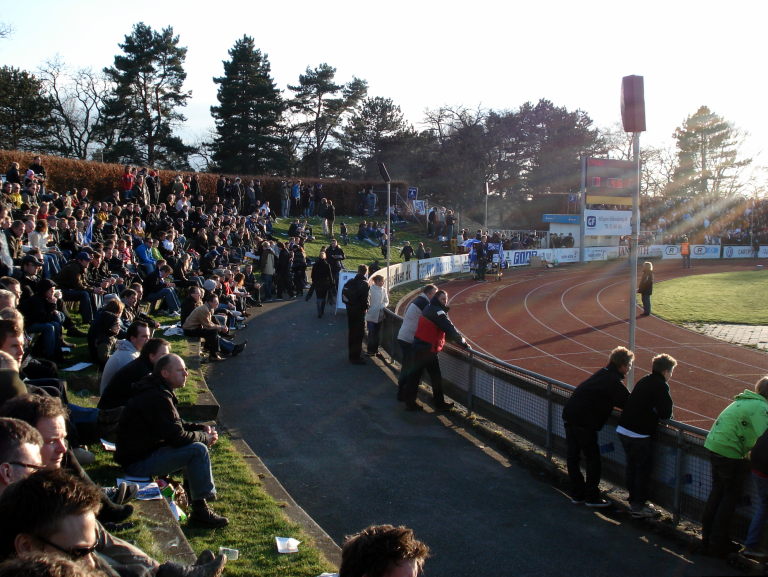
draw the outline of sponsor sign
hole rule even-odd
[[[758,254],[758,258],[768,258],[768,246],[760,246]]]
[[[543,214],[542,222],[548,223],[571,224],[580,224],[580,215],[574,214],[547,214]]]
[[[599,210],[584,210],[585,226],[585,234],[592,236],[620,236],[632,234],[631,223],[632,211]]]
[[[413,200],[413,210],[415,214],[420,215],[426,215],[427,210],[426,207],[426,200]]]
[[[720,245],[691,245],[691,259],[716,259],[720,258]]]
[[[754,249],[750,246],[722,246],[723,256],[724,259],[753,258],[754,258]]]

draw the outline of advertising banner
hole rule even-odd
[[[585,235],[594,236],[621,236],[631,234],[631,211],[595,210],[586,209],[584,212],[585,224]]]
[[[722,258],[725,259],[754,258],[754,249],[750,246],[722,246]]]

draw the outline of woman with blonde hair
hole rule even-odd
[[[651,297],[653,290],[654,277],[653,270],[653,264],[648,261],[643,263],[642,273],[637,292],[640,293],[644,311],[642,316],[649,316],[651,313]]]

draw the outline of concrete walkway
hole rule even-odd
[[[768,326],[758,325],[720,324],[696,324],[688,323],[684,325],[689,329],[726,342],[754,347],[758,349],[768,351]]]
[[[601,513],[573,504],[536,472],[502,456],[471,436],[460,416],[405,412],[395,398],[396,385],[383,362],[354,366],[347,363],[345,314],[317,319],[314,304],[299,300],[268,304],[257,311],[242,334],[250,343],[241,356],[211,366],[207,382],[221,404],[221,421],[242,436],[293,497],[338,544],[345,536],[373,523],[408,524],[432,549],[433,556],[426,565],[426,575],[443,577],[552,575],[627,576],[717,575],[732,572],[722,561],[689,555],[682,543],[659,536],[656,524],[630,519],[623,509]]]

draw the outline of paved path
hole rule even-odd
[[[768,326],[758,325],[720,324],[685,324],[686,328],[730,343],[752,346],[762,350],[768,351]]]
[[[687,555],[681,545],[657,535],[652,524],[632,521],[620,510],[606,516],[573,504],[538,475],[471,439],[458,417],[408,413],[395,401],[395,385],[383,364],[352,366],[346,362],[346,320],[344,314],[316,319],[313,302],[292,301],[267,305],[256,313],[243,334],[250,342],[242,356],[211,366],[208,383],[221,404],[223,423],[239,432],[301,506],[337,541],[372,523],[406,524],[433,549],[433,558],[428,561],[425,575],[442,577],[556,575],[624,576],[713,575],[728,573],[727,566],[716,560]]]

